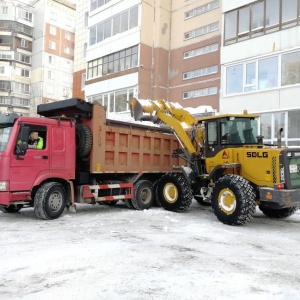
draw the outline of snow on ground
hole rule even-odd
[[[203,207],[194,201],[186,213],[173,213],[157,207],[143,211],[130,210],[121,202],[113,207],[94,205],[78,205],[76,215],[66,211],[58,220],[46,221],[36,218],[32,209],[24,209],[15,214],[0,213],[0,222],[2,229],[0,235],[1,256],[0,261],[0,299],[27,299],[31,300],[62,299],[128,299],[133,300],[164,299],[230,299],[234,300],[247,299],[300,299],[300,210],[286,220],[273,220],[265,217],[258,209],[253,220],[241,227],[233,227],[220,223],[213,214],[211,207]]]

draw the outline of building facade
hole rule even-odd
[[[31,72],[32,60],[33,34],[33,27],[34,21],[33,8],[18,1],[1,1],[0,4],[0,112],[3,112],[14,109],[15,111],[24,115],[28,114],[28,110],[31,96],[30,95]]]
[[[16,0],[4,0],[0,2],[0,111],[14,110],[14,111],[24,115],[35,114],[37,104],[68,98],[72,96],[73,78],[74,43],[74,34],[75,4],[66,0],[35,0],[30,3]]]
[[[34,39],[32,55],[31,97],[31,104],[30,109],[32,114],[36,112],[36,106],[41,103],[45,103],[65,99],[72,97],[74,60],[75,24],[75,4],[66,0],[35,0],[32,4],[34,7],[35,20],[33,33]]]
[[[163,98],[170,101],[176,101],[186,107],[205,105],[210,105],[218,110],[220,81],[220,71],[221,13],[219,1],[194,1],[188,4],[178,0],[153,0],[149,1],[137,0],[112,0],[100,1],[90,0],[88,7],[84,5],[85,0],[79,0],[77,4],[77,19],[82,21],[76,25],[75,67],[73,93],[75,97],[84,96],[88,101],[100,103],[107,106],[109,112],[123,112],[128,110],[128,100],[134,96],[139,98],[158,99]],[[77,39],[78,33],[81,37],[88,36],[87,45],[84,45],[84,38]],[[84,77],[86,80],[83,94],[83,81]],[[83,57],[85,57],[85,69],[83,65]],[[87,27],[82,25],[87,20]],[[82,29],[77,32],[78,27]]]
[[[223,37],[223,44],[221,50],[222,80],[220,98],[220,112],[241,112],[245,109],[261,114],[260,125],[260,134],[264,136],[265,142],[276,143],[279,129],[283,127],[282,139],[284,144],[300,146],[300,107],[298,97],[300,90],[300,5],[298,0],[263,0],[257,1],[242,0],[238,1],[223,1],[224,32]]]

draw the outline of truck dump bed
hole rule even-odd
[[[89,156],[90,164],[90,173],[138,173],[138,174],[150,172],[154,173],[158,172],[162,173],[170,171],[173,165],[177,166],[185,163],[177,158],[172,158],[173,151],[180,147],[176,137],[171,133],[170,129],[165,129],[153,126],[147,126],[134,122],[128,122],[106,119],[106,111],[105,107],[96,104],[94,105],[77,98],[52,103],[39,105],[37,110],[38,114],[48,117],[58,117],[63,116],[76,119],[81,123],[89,127],[92,133],[93,141],[92,148]]]

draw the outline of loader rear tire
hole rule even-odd
[[[83,158],[87,156],[90,153],[92,145],[92,134],[90,130],[87,126],[80,124],[76,124],[76,157],[79,158]]]
[[[255,212],[256,206],[255,200],[256,196],[255,192],[253,188],[248,181],[241,177],[237,175],[225,175],[215,182],[215,186],[213,190],[212,197],[211,201],[214,212],[218,219],[225,224],[232,225],[242,225],[248,222],[253,216]]]
[[[139,180],[134,186],[134,196],[131,201],[132,204],[135,209],[138,210],[148,209],[153,205],[154,199],[153,186],[151,182],[147,180]]]
[[[34,211],[37,217],[41,219],[48,220],[55,219],[61,216],[66,206],[66,194],[65,190],[61,184],[56,182],[49,182],[44,184],[40,187],[35,195],[34,200]]]
[[[191,186],[183,174],[179,173],[175,173],[171,172],[166,174],[159,180],[157,184],[156,197],[156,201],[165,209],[171,211],[178,212],[182,212],[187,210],[191,204],[193,199]]]
[[[299,208],[298,206],[294,207],[285,208],[279,209],[273,209],[261,207],[259,205],[259,209],[267,216],[271,218],[281,219],[286,218],[294,214]]]

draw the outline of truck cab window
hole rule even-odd
[[[6,149],[9,139],[12,129],[12,127],[7,127],[3,128],[0,128],[0,152],[2,152]]]
[[[28,124],[24,124],[24,126],[28,126],[29,128],[29,134],[27,142],[29,151],[30,150],[42,150],[46,148],[47,138],[46,140],[47,134],[46,135],[47,129],[45,126],[36,125]]]

